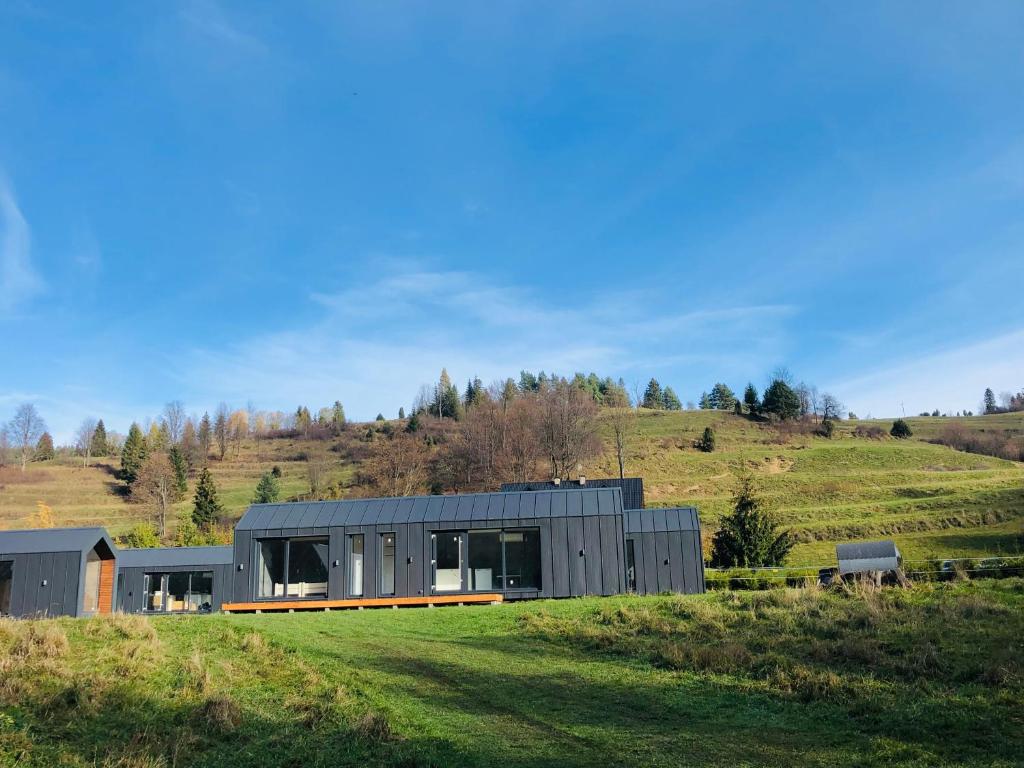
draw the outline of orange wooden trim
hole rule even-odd
[[[112,559],[101,560],[98,614],[111,614],[113,609],[114,585],[114,578],[116,561]]]
[[[502,602],[503,595],[495,593],[479,594],[439,595],[406,597],[342,599],[338,600],[267,601],[236,603],[224,603],[221,610],[227,613],[232,612],[290,610],[322,610],[326,608],[347,608],[438,605],[466,603],[476,604]]]

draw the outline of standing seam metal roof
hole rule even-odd
[[[233,546],[222,546],[176,547],[128,549],[121,549],[118,553],[118,566],[122,568],[131,567],[191,566],[232,564],[233,560]]]
[[[562,490],[538,492],[470,494],[313,502],[301,502],[251,505],[236,525],[236,530],[268,530],[288,528],[311,528],[432,522],[460,522],[476,520],[508,520],[550,517],[580,516],[584,514],[612,515],[623,510],[621,491],[616,488],[573,488]]]
[[[693,507],[683,507],[679,508],[657,508],[638,510],[626,510],[624,514],[624,528],[626,534],[671,531],[700,531],[700,526],[697,509]]]
[[[552,480],[509,483],[501,484],[500,492],[522,492],[567,489],[604,488],[620,488],[622,492],[624,509],[629,510],[644,508],[644,494],[642,478],[587,478],[585,485],[580,485],[578,480],[569,480],[561,481],[557,486]]]
[[[85,552],[91,550],[102,540],[116,556],[118,550],[103,528],[90,527],[88,528],[61,528],[25,530],[0,531],[0,554],[21,554],[76,551]]]
[[[853,560],[898,557],[899,553],[894,541],[890,540],[871,541],[836,544],[837,558],[840,560]]]

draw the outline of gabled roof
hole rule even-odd
[[[20,554],[79,551],[86,552],[96,547],[99,542],[103,542],[115,556],[118,550],[104,529],[99,527],[87,528],[60,528],[0,531],[0,554]]]
[[[624,530],[625,534],[670,531],[701,531],[697,509],[693,507],[682,507],[680,508],[658,508],[634,510],[625,510],[624,515]]]
[[[365,499],[334,501],[251,505],[236,526],[236,530],[267,530],[429,522],[452,523],[483,520],[504,521],[535,518],[618,514],[622,512],[622,496],[618,488],[578,488],[553,491],[513,493],[493,493]]]
[[[158,548],[120,549],[118,555],[118,566],[122,568],[129,567],[195,566],[232,564],[233,560],[233,546],[166,547]]]
[[[842,560],[848,560],[871,559],[899,557],[900,553],[892,540],[884,540],[880,541],[871,541],[836,544],[837,559]]]
[[[616,487],[621,489],[623,498],[623,508],[627,510],[644,509],[644,494],[642,478],[587,478],[585,484],[581,486],[579,480],[562,480],[557,486],[553,480],[533,481],[514,483],[505,483],[501,485],[501,492],[530,491],[538,491],[571,488],[611,488]]]

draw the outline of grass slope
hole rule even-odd
[[[468,766],[715,765],[1010,766],[1024,763],[1024,580],[928,585],[909,591],[830,593],[802,589],[697,596],[597,598],[477,607],[296,614],[0,622],[0,764],[34,766],[276,766],[399,765]]]
[[[748,470],[756,475],[764,495],[800,542],[790,557],[791,565],[833,563],[835,541],[881,536],[894,537],[907,557],[986,556],[1024,552],[1024,465],[986,456],[959,452],[923,440],[937,435],[949,418],[909,418],[915,437],[909,440],[854,438],[852,424],[842,423],[834,439],[797,435],[783,443],[770,426],[725,413],[699,412],[641,412],[634,451],[627,464],[627,473],[644,477],[648,506],[692,504],[699,508],[706,527],[713,528],[718,517],[729,509],[737,471]],[[968,429],[993,430],[1015,435],[1024,434],[1024,413],[959,419]],[[693,443],[708,425],[716,431],[716,451],[708,455],[693,448]],[[606,455],[592,475],[617,475],[613,455]]]
[[[909,418],[915,436],[910,441],[855,439],[852,424],[843,421],[834,440],[797,435],[784,442],[770,426],[730,414],[714,412],[641,412],[626,472],[644,477],[649,507],[689,503],[698,506],[708,531],[729,507],[737,470],[747,468],[757,475],[764,494],[800,540],[789,561],[794,565],[832,564],[835,541],[882,536],[894,536],[907,558],[1016,554],[1024,551],[1024,465],[985,456],[964,453],[926,442],[951,421],[944,418]],[[0,528],[26,526],[38,499],[52,506],[59,525],[106,525],[116,535],[147,517],[147,510],[122,498],[112,459],[86,468],[69,459],[32,465],[24,476],[17,467],[0,470]],[[282,494],[286,498],[308,490],[306,455],[315,454],[328,464],[327,482],[349,482],[358,467],[343,462],[328,442],[275,440],[243,443],[236,456],[232,448],[223,462],[212,459],[210,465],[229,516],[239,516],[249,503],[260,474],[275,464],[283,469]],[[967,428],[1024,436],[1024,413],[959,419]],[[618,475],[611,449],[585,470],[592,477]],[[717,451],[707,455],[692,447],[706,425],[717,433]],[[177,506],[180,514],[190,510],[191,497]],[[604,424],[605,435],[610,445],[610,429]]]

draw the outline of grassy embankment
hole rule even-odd
[[[810,589],[701,596],[596,598],[481,607],[297,614],[0,622],[0,764],[26,766],[241,766],[432,765],[436,766],[743,765],[1011,766],[1024,763],[1024,580],[954,583],[872,593],[826,593]]]
[[[701,412],[640,412],[635,443],[626,472],[644,477],[649,505],[693,504],[699,507],[708,531],[729,505],[737,469],[746,467],[757,475],[765,495],[801,541],[790,557],[790,564],[827,564],[833,562],[835,541],[892,535],[908,558],[1010,554],[1024,551],[1024,465],[989,457],[964,453],[926,442],[952,420],[941,418],[911,418],[914,439],[899,441],[854,438],[852,423],[842,422],[833,440],[796,434],[783,443],[772,427],[729,414]],[[146,510],[123,499],[111,459],[87,468],[69,459],[32,465],[24,477],[17,468],[6,468],[0,477],[0,528],[24,526],[39,499],[50,505],[60,525],[106,525],[116,535],[148,516]],[[357,470],[326,442],[276,440],[242,444],[237,457],[231,449],[225,460],[209,463],[230,516],[239,516],[249,502],[260,474],[276,464],[283,470],[282,491],[285,498],[309,490],[305,454],[315,454],[327,462],[327,481],[347,483]],[[1024,435],[1024,413],[959,419],[969,429]],[[717,451],[708,455],[695,450],[691,445],[708,424],[717,430]],[[618,474],[610,446],[603,457],[585,470],[592,477]],[[190,499],[178,505],[179,513],[189,509]],[[890,422],[872,422],[887,429]]]

